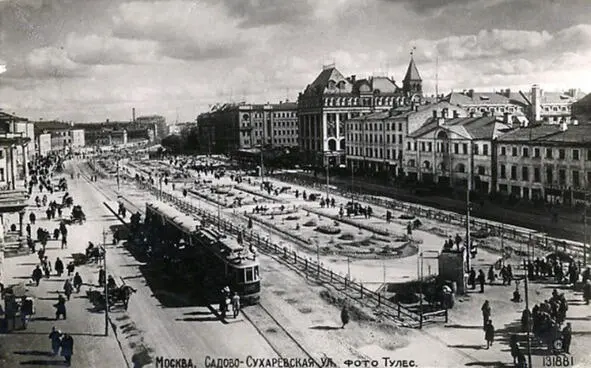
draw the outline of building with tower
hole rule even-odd
[[[325,66],[317,78],[300,93],[298,99],[298,110],[300,149],[304,155],[303,160],[310,165],[319,166],[337,166],[345,164],[346,148],[346,120],[375,112],[386,112],[395,107],[409,106],[413,103],[420,104],[422,100],[422,82],[412,56],[407,71],[402,88],[397,86],[394,79],[386,76],[374,76],[363,79],[357,79],[356,75],[346,77],[338,70],[334,64]]]

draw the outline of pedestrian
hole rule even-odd
[[[495,275],[493,266],[492,264],[489,268],[488,272],[488,276],[489,284],[492,285],[495,280]]]
[[[77,271],[76,273],[73,280],[73,285],[76,289],[76,292],[79,293],[83,282],[81,277]]]
[[[39,265],[37,265],[32,274],[32,278],[33,280],[36,284],[36,286],[39,286],[39,283],[43,276],[42,270],[41,269]]]
[[[67,237],[65,233],[62,237],[61,244],[61,249],[67,248]]]
[[[518,351],[517,362],[518,360],[516,367],[519,368],[527,368],[527,365],[524,353],[520,350]]]
[[[30,223],[35,226],[36,216],[32,211],[29,216]]]
[[[341,310],[341,317],[342,327],[340,328],[344,329],[345,325],[348,324],[348,323],[350,319],[348,310],[346,305],[343,305],[342,309]]]
[[[68,366],[72,365],[71,364],[71,358],[73,354],[73,349],[74,343],[73,338],[70,334],[65,334],[61,342],[61,354],[64,358],[67,365]]]
[[[491,345],[492,346],[494,338],[494,334],[495,332],[494,327],[492,323],[492,320],[488,320],[487,324],[485,326],[485,339],[487,343],[487,347],[485,348],[489,349]]]
[[[517,362],[518,357],[519,353],[519,346],[516,334],[512,334],[510,340],[510,345],[511,355],[513,359],[513,363],[516,364]]]
[[[100,287],[104,286],[106,281],[106,276],[105,271],[101,266],[99,270],[98,280],[99,284]]]
[[[219,306],[219,310],[221,314],[222,319],[225,319],[226,317],[227,303],[226,295],[224,294],[221,295]]]
[[[63,263],[59,257],[58,256],[55,262],[55,270],[59,278],[63,274],[64,268],[64,267]]]
[[[476,285],[476,272],[473,267],[472,267],[469,273],[468,282],[468,283],[473,291],[474,290]]]
[[[488,300],[486,300],[482,306],[481,308],[483,320],[483,328],[485,328],[490,318],[491,314],[491,308]]]
[[[59,238],[59,236],[60,232],[58,228],[55,228],[53,232],[53,234],[54,240],[58,240]]]
[[[49,337],[51,340],[51,345],[53,353],[54,357],[55,356],[59,353],[61,342],[61,331],[57,330],[56,331],[55,325],[52,329],[51,334],[50,332]]]
[[[33,313],[32,308],[32,300],[28,299],[27,298],[26,296],[22,296],[21,300],[20,311],[21,321],[24,329],[28,328],[27,327],[28,320],[29,316]]]
[[[72,282],[69,280],[71,279],[66,279],[66,280],[63,286],[64,292],[68,301],[69,301],[74,288],[73,289]]]
[[[75,268],[74,262],[70,261],[67,266],[66,268],[68,273],[67,276],[70,277],[73,272],[74,272]]]
[[[583,298],[585,302],[586,305],[589,305],[589,301],[591,298],[591,279],[587,279],[584,284],[583,287]]]
[[[479,282],[480,286],[480,293],[484,293],[485,275],[481,268],[478,274],[477,281]]]
[[[29,237],[31,237],[31,224],[29,223],[27,223],[26,228],[26,232]]]
[[[58,320],[60,316],[63,316],[65,321],[66,317],[66,305],[65,307],[66,299],[62,296],[64,295],[59,294],[58,297],[58,301],[54,306],[56,309],[56,320]]]
[[[237,292],[235,292],[233,297],[232,298],[233,317],[234,318],[236,318],[238,315],[240,311],[241,306],[240,303],[240,297]]]
[[[511,265],[507,265],[506,271],[507,273],[507,279],[509,287],[511,285],[511,281],[513,277],[512,269]]]
[[[570,347],[572,336],[572,329],[570,321],[569,323],[565,324],[567,325],[563,328],[562,333],[563,347],[566,354],[570,354]]]

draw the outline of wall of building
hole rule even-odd
[[[41,156],[46,156],[50,153],[51,149],[51,134],[47,133],[43,134],[38,135],[37,143],[37,153]]]
[[[85,145],[85,131],[82,129],[72,129],[74,130],[70,130],[71,144],[72,147],[75,148],[84,147]]]

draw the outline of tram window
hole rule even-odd
[[[246,268],[246,282],[249,282],[253,281],[253,270],[252,268],[248,268],[247,270]]]
[[[255,266],[254,269],[254,280],[258,280],[259,278],[259,266]]]
[[[240,270],[240,268],[237,273],[236,271],[237,281],[239,283],[244,283],[245,279],[245,274],[244,270]]]

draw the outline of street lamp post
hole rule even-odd
[[[468,159],[468,176],[467,180],[466,203],[466,259],[467,271],[470,271],[471,258],[471,253],[470,224],[470,217],[471,207],[470,198],[470,194],[472,187],[472,165],[473,163],[471,159],[473,154],[473,149],[471,141],[469,145],[470,149]]]
[[[107,252],[106,245],[107,247],[107,242],[106,238],[108,233],[106,229],[103,229],[102,236],[103,234],[103,258],[105,277],[104,283],[105,305],[105,336],[108,336],[109,324],[109,300],[107,282],[108,278],[107,267]]]
[[[263,153],[263,147],[261,144],[260,149],[260,170],[261,186],[261,190],[264,190],[264,172]]]
[[[524,279],[525,283],[524,284],[525,300],[526,308],[529,313],[529,308],[528,287],[528,281],[527,266],[524,259],[523,264],[524,262]],[[530,326],[530,324],[528,320],[527,337],[527,345],[528,363],[528,367],[532,367],[531,352]]]
[[[583,250],[583,264],[585,268],[587,265],[587,204],[588,194],[586,191],[584,198],[584,229]]]
[[[327,153],[326,158],[326,188],[327,202],[329,199],[329,171],[330,155],[329,157]]]

